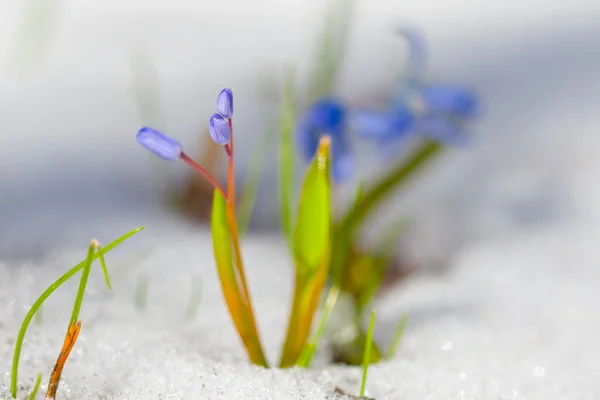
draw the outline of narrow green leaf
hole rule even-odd
[[[293,251],[296,268],[294,295],[290,319],[280,361],[280,367],[284,368],[296,365],[305,346],[311,327],[314,315],[324,286],[328,277],[329,265],[331,227],[330,192],[330,149],[331,139],[325,135],[320,141],[316,155],[310,164],[303,183],[293,237]]]
[[[332,286],[328,292],[324,305],[323,310],[319,324],[314,336],[310,342],[305,347],[297,365],[305,368],[309,366],[319,343],[324,333],[331,314],[336,303],[340,290],[337,286]]]
[[[340,72],[348,39],[355,4],[355,0],[332,0],[329,5],[326,18],[322,30],[315,58],[316,64],[309,83],[309,102],[311,103],[322,97],[333,94],[335,84]]]
[[[112,289],[110,278],[108,272],[104,255],[101,250],[101,246],[98,246],[99,257],[102,269],[103,274],[107,288],[110,290]]]
[[[238,233],[240,237],[244,236],[248,228],[251,218],[257,195],[260,178],[261,169],[265,158],[266,151],[273,138],[275,130],[271,128],[262,135],[261,140],[254,151],[248,169],[247,176],[245,181],[243,190],[238,207]]]
[[[97,241],[93,240],[89,246],[86,260],[83,269],[74,304],[69,326],[70,326],[78,322],[81,307],[85,293],[85,290],[91,269],[94,254],[97,247]]]
[[[371,314],[369,328],[365,345],[365,350],[363,360],[363,370],[361,382],[360,397],[364,397],[366,386],[368,368],[370,364],[371,356],[371,351],[373,340],[373,335],[375,319],[375,310],[373,310]]]
[[[230,235],[227,225],[226,218],[226,202],[224,196],[216,189],[213,195],[213,202],[211,216],[211,227],[213,247],[214,254],[217,267],[221,281],[224,279],[235,281],[233,258]]]
[[[42,373],[39,373],[36,379],[33,391],[32,392],[29,397],[29,400],[34,400],[39,390],[39,389],[41,382],[42,377]]]
[[[337,234],[332,245],[332,253],[331,268],[334,273],[339,275],[347,261],[348,247],[351,243],[354,233],[363,222],[393,191],[401,188],[425,166],[439,154],[445,148],[441,142],[427,140],[415,149],[412,153],[393,168],[377,182],[363,193],[359,201],[341,219],[334,229]]]
[[[389,360],[394,358],[396,354],[398,349],[406,327],[408,319],[408,314],[404,313],[401,316],[394,333],[391,344],[388,350],[388,353],[386,357]]]
[[[293,222],[292,211],[292,203],[294,188],[294,147],[293,138],[295,122],[294,85],[294,81],[291,72],[288,72],[285,89],[280,130],[279,171],[280,200],[282,229],[290,247],[292,242],[292,226]]]
[[[86,259],[75,266],[63,275],[45,290],[42,294],[34,303],[26,315],[18,334],[13,357],[11,376],[11,394],[14,399],[16,397],[18,374],[18,368],[21,350],[25,334],[28,327],[35,314],[45,301],[55,290],[61,286],[78,272],[83,269],[88,259]],[[127,233],[115,240],[101,250],[97,251],[92,257],[94,259],[98,258],[100,254],[104,255],[132,236],[146,228],[142,226]]]
[[[227,222],[225,197],[216,189],[213,195],[213,202],[211,218],[211,225],[214,254],[222,290],[231,318],[251,360],[255,364],[267,367],[267,362],[264,355],[256,327],[253,323],[251,306],[247,298],[242,295],[235,268],[234,254],[232,250],[232,241]]]
[[[316,154],[308,168],[301,191],[300,198],[293,239],[293,245],[294,253],[297,259],[297,265],[310,273],[322,264],[324,256],[328,253],[329,249],[331,226],[331,197],[330,178],[330,137],[323,137]]]
[[[332,261],[330,273],[332,280],[335,285],[342,286],[342,281],[345,264],[338,262],[339,263],[332,262],[335,260],[339,260],[343,258],[343,256],[349,253],[352,242],[353,236],[351,231],[342,230],[338,225],[334,225],[332,228],[335,232],[333,242],[332,257]],[[364,182],[359,182],[356,189],[354,200],[346,215],[350,216],[355,214],[364,192]]]

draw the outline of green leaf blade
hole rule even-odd
[[[322,263],[325,256],[329,253],[331,230],[331,211],[330,154],[330,141],[329,137],[323,137],[316,154],[308,169],[301,191],[296,224],[293,239],[293,246],[298,265],[305,269],[315,269]]]

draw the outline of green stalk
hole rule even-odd
[[[363,360],[363,370],[361,383],[360,396],[361,398],[364,397],[366,386],[368,368],[370,364],[371,354],[371,350],[373,342],[373,335],[375,319],[375,310],[373,310],[371,314],[370,323],[365,346],[365,350]]]
[[[390,346],[386,358],[389,360],[394,358],[397,352],[400,343],[404,333],[405,328],[407,324],[408,318],[408,314],[404,313],[400,318],[398,323]]]
[[[42,373],[39,373],[36,379],[33,391],[32,392],[29,397],[29,400],[34,400],[39,390],[39,389],[41,382],[42,377]]]
[[[334,282],[339,283],[346,263],[347,254],[356,230],[384,199],[394,190],[398,190],[405,184],[430,161],[444,149],[443,144],[435,141],[427,140],[416,149],[405,159],[374,185],[363,193],[356,203],[334,228],[337,233],[334,239],[332,254],[332,275]]]
[[[320,321],[317,329],[313,338],[305,347],[297,364],[300,367],[309,367],[319,342],[324,333],[332,311],[336,303],[340,291],[338,287],[332,285],[328,292]]]
[[[85,293],[85,290],[91,269],[94,253],[99,243],[93,239],[88,249],[87,257],[84,265],[77,294],[75,300],[70,321],[69,326],[75,324],[79,319],[79,315],[81,307]]]

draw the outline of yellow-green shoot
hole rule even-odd
[[[365,350],[363,360],[363,370],[362,375],[360,392],[359,396],[362,398],[365,394],[367,378],[368,368],[370,364],[371,356],[371,352],[373,341],[373,335],[375,319],[375,310],[373,310],[371,314],[370,322],[365,345]]]
[[[286,339],[282,351],[280,367],[289,367],[295,365],[298,361],[311,329],[313,318],[320,299],[323,288],[328,278],[331,235],[331,194],[330,171],[331,155],[330,151],[331,141],[328,136],[323,136],[320,140],[318,149],[308,169],[302,186],[295,226],[292,239],[292,246],[295,265],[295,283],[292,306]]]

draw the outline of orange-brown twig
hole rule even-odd
[[[58,357],[49,381],[48,389],[45,398],[47,400],[54,400],[56,395],[63,368],[76,341],[80,332],[81,327],[81,323],[79,320],[77,323],[73,322],[70,325],[67,333],[60,353]]]

